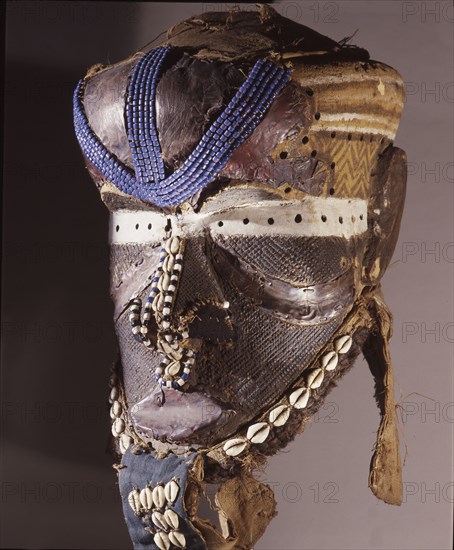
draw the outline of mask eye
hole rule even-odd
[[[335,280],[350,269],[355,252],[354,247],[349,241],[340,237],[300,237],[278,236],[256,236],[252,237],[240,236],[218,236],[215,240],[216,244],[256,270],[266,276],[278,279],[297,286],[319,284]]]
[[[290,248],[284,253],[276,244],[265,241],[264,249],[268,251],[268,257],[260,255],[260,243],[258,238],[246,243],[240,238],[241,244],[244,248],[242,257],[228,249],[225,242],[217,241],[213,252],[213,264],[220,278],[235,287],[237,291],[251,299],[257,306],[273,315],[290,323],[302,325],[315,325],[327,322],[336,317],[344,315],[351,309],[355,296],[354,273],[350,262],[346,262],[344,256],[337,255],[330,268],[330,258],[324,263],[324,256],[317,257],[312,250],[311,255],[306,254],[302,261],[296,256],[294,239],[287,239]],[[282,273],[290,274],[288,270],[292,263],[298,266],[300,277],[308,277],[309,272],[313,284],[301,284],[301,282],[284,280]],[[245,261],[244,256],[248,256],[249,261]],[[251,247],[256,255],[252,256]]]

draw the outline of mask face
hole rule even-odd
[[[362,256],[364,235],[367,230],[367,204],[360,200],[348,201],[333,198],[283,201],[279,196],[249,184],[224,189],[195,212],[166,215],[156,212],[120,210],[112,214],[112,289],[116,306],[116,328],[120,346],[126,392],[133,422],[142,435],[177,443],[209,446],[229,435],[268,406],[292,384],[319,354],[353,306],[361,273],[358,258]],[[149,313],[147,345],[133,338],[134,321]],[[338,218],[342,210],[345,220],[341,225]],[[154,305],[146,311],[150,295]]]
[[[381,245],[394,239],[398,222],[393,214],[402,204],[389,201],[384,183],[396,156],[382,118],[372,114],[357,115],[356,121],[349,114],[333,115],[332,91],[325,82],[337,81],[329,64],[312,67],[293,67],[293,80],[286,85],[249,139],[236,149],[219,172],[218,180],[185,201],[165,207],[119,193],[88,161],[89,168],[111,213],[111,291],[115,306],[115,325],[120,346],[123,382],[128,411],[127,422],[144,442],[194,448],[209,447],[223,441],[274,404],[315,362],[342,325],[367,283],[378,281],[393,251],[377,254]],[[95,76],[85,85],[85,111],[92,116],[92,128],[121,157],[124,164],[138,162],[136,153],[118,127],[117,118],[105,115],[124,108],[124,93],[114,93],[105,107],[102,86],[114,91],[126,86],[130,97],[136,66],[128,62],[113,70]],[[156,93],[157,133],[164,138],[173,89],[184,86],[200,72],[201,62],[184,55],[162,75]],[[401,92],[397,78],[386,75],[385,94],[375,100],[392,120],[396,99]],[[374,98],[385,70],[368,66],[367,84],[361,92],[361,102]],[[174,140],[162,143],[162,158],[173,159],[176,174],[187,165],[178,166]],[[358,110],[358,101],[348,89],[335,92],[349,110]],[[345,63],[338,85],[358,75],[356,63]],[[193,148],[204,139],[201,128],[188,141]]]
[[[130,447],[152,450],[158,457],[185,456],[189,451],[205,457],[205,480],[215,481],[239,471],[253,457],[257,462],[289,443],[363,349],[377,379],[378,401],[393,388],[383,389],[383,374],[390,367],[387,343],[391,319],[380,295],[380,280],[390,261],[397,238],[405,191],[405,154],[392,146],[402,107],[403,87],[399,74],[389,67],[369,60],[365,50],[345,47],[281,18],[290,40],[303,33],[312,56],[291,46],[270,60],[260,48],[242,56],[229,53],[229,35],[236,26],[217,27],[211,39],[225,41],[223,53],[207,52],[197,24],[176,26],[162,45],[109,68],[95,67],[78,86],[73,99],[76,131],[88,169],[110,211],[111,281],[115,328],[120,348],[120,364],[111,380],[112,428],[118,452],[131,461]],[[236,16],[250,29],[252,44],[260,27],[254,13]],[[226,14],[205,14],[208,26]],[[389,427],[385,403],[380,408]],[[240,49],[243,33],[235,34]]]

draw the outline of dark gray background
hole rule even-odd
[[[6,44],[5,175],[3,217],[1,420],[2,427],[0,548],[119,549],[130,548],[116,491],[114,473],[106,448],[110,424],[105,404],[109,371],[115,352],[108,288],[107,213],[87,175],[73,134],[71,95],[77,81],[91,64],[118,62],[179,20],[204,11],[229,8],[234,4],[86,2],[8,2],[7,7]],[[407,151],[409,162],[408,194],[399,243],[383,286],[395,319],[392,355],[396,374],[404,471],[404,504],[398,509],[376,500],[367,487],[368,468],[379,418],[372,395],[373,382],[363,359],[342,381],[304,434],[271,461],[262,479],[274,486],[279,513],[255,549],[442,549],[451,548],[453,416],[452,365],[453,319],[453,134],[453,10],[451,2],[349,1],[276,2],[277,11],[338,40],[359,30],[353,41],[401,72],[406,84],[407,100],[396,144]]]

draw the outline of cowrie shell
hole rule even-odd
[[[122,407],[119,401],[114,401],[111,408],[111,412],[114,417],[118,417],[121,415],[122,411]]]
[[[175,376],[180,371],[181,367],[181,366],[180,362],[176,361],[168,365],[165,369],[165,373],[171,376]]]
[[[157,511],[156,511],[152,513],[152,520],[155,525],[160,529],[167,530],[168,526],[164,516],[161,512]]]
[[[157,547],[161,550],[169,550],[170,548],[170,543],[169,538],[167,534],[161,531],[158,531],[154,536],[154,541]]]
[[[133,442],[132,438],[128,435],[124,433],[120,436],[120,451],[123,455],[132,443]]]
[[[158,350],[174,360],[174,361],[178,361],[182,358],[184,349],[180,348],[175,350],[175,349],[164,340],[159,338],[158,343]]]
[[[157,508],[161,508],[165,505],[166,501],[164,490],[163,486],[158,485],[153,489],[152,494],[152,498],[153,502]]]
[[[178,496],[180,488],[178,484],[175,480],[172,480],[166,484],[164,489],[166,498],[169,503],[174,503]]]
[[[260,422],[249,426],[246,436],[252,443],[257,444],[263,443],[269,435],[270,429],[269,425],[265,422]]]
[[[169,274],[165,273],[164,273],[159,280],[157,284],[157,288],[161,291],[165,291],[167,290],[170,283],[170,278]]]
[[[350,349],[352,345],[353,341],[351,336],[349,335],[345,335],[340,337],[334,342],[334,347],[338,354],[343,354],[347,353]]]
[[[157,312],[162,312],[162,311],[164,307],[164,296],[161,294],[159,294],[155,299],[153,302],[153,307],[155,307]]]
[[[281,405],[272,410],[269,415],[269,419],[270,423],[277,427],[282,426],[286,423],[290,415],[290,409],[285,405]]]
[[[246,447],[247,443],[244,439],[237,438],[237,439],[229,440],[225,443],[223,448],[226,454],[233,457],[237,456],[243,452]]]
[[[164,513],[164,518],[169,527],[173,528],[174,529],[178,529],[179,523],[179,517],[174,510],[170,509],[167,509]]]
[[[182,532],[176,531],[170,531],[169,535],[169,539],[171,543],[179,548],[183,548],[184,549],[186,545],[186,541],[185,537]]]
[[[164,272],[170,273],[173,269],[175,263],[175,259],[173,256],[169,255],[170,256],[167,256],[163,263],[163,268]]]
[[[297,409],[301,409],[306,407],[310,396],[310,389],[305,387],[300,387],[290,394],[289,401],[292,406]]]
[[[122,418],[116,418],[112,425],[112,433],[114,437],[117,437],[124,432],[125,428],[125,424]]]
[[[161,280],[162,280],[162,288],[165,292],[167,290],[170,284],[170,277],[167,273],[165,274],[164,274]]]
[[[328,371],[331,371],[335,369],[338,363],[338,356],[337,352],[333,351],[327,353],[323,356],[321,360],[321,367]]]
[[[115,387],[114,386],[111,390],[109,398],[109,400],[112,404],[116,399],[117,401],[118,397],[119,393],[117,388]]]
[[[128,502],[130,506],[136,515],[140,513],[140,494],[138,490],[139,489],[133,489],[128,495]]]
[[[309,372],[309,373],[307,377],[307,384],[309,388],[314,389],[320,387],[323,381],[324,377],[324,373],[323,369],[319,368],[317,368]]]
[[[146,510],[150,510],[151,509],[153,504],[152,497],[152,491],[148,486],[140,491],[139,497],[142,508]]]
[[[170,253],[175,254],[177,253],[180,247],[180,241],[179,237],[173,237],[168,244],[169,248],[170,249],[168,249]]]

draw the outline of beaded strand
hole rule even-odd
[[[170,237],[160,251],[159,262],[152,278],[151,288],[143,310],[143,315],[141,319],[142,301],[137,297],[132,299],[129,309],[129,318],[134,338],[149,348],[157,350],[162,357],[160,364],[155,370],[156,380],[160,385],[169,388],[180,389],[187,383],[192,368],[196,359],[196,353],[192,350],[184,348],[179,343],[188,337],[188,333],[185,328],[178,325],[172,330],[171,323],[171,316],[183,262],[184,241],[178,237]],[[152,315],[155,319],[158,327],[156,349],[148,337],[149,323]]]
[[[259,60],[225,109],[209,128],[181,168],[166,178],[156,124],[156,89],[163,62],[170,49],[162,46],[147,53],[137,63],[132,74],[126,103],[125,120],[135,171],[135,176],[112,154],[103,145],[89,126],[82,102],[85,82],[81,79],[76,88],[73,99],[75,130],[83,153],[100,172],[120,190],[139,199],[162,206],[177,205],[192,196],[214,179],[238,147],[247,139],[264,117],[272,103],[289,79],[290,70],[281,68],[269,61]]]

